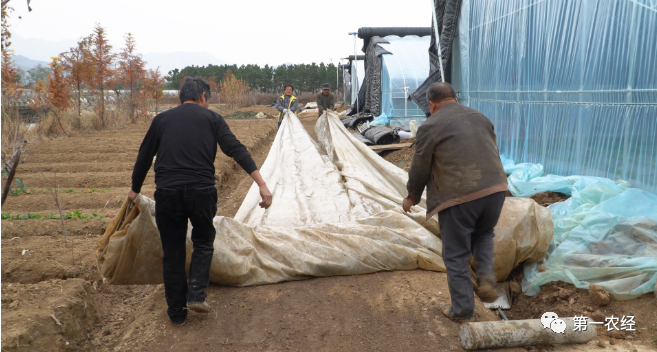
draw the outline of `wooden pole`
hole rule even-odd
[[[6,199],[15,175],[16,170],[20,160],[20,158],[22,147],[19,147],[16,151],[13,156],[13,163],[6,182],[2,192],[1,205],[4,205]]]

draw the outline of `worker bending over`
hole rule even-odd
[[[276,108],[279,112],[277,129],[278,127],[279,129],[283,118],[288,111],[292,111],[296,116],[300,110],[297,99],[296,97],[292,95],[294,87],[288,84],[284,87],[285,93],[277,99]]]
[[[321,117],[324,111],[329,110],[334,110],[335,100],[334,95],[330,91],[330,83],[324,83],[321,88],[322,88],[322,92],[317,94],[317,95],[318,117]]]
[[[134,201],[150,168],[153,158],[157,154],[154,168],[156,188],[155,195],[155,218],[163,249],[163,272],[165,295],[168,307],[167,313],[172,322],[177,325],[184,323],[187,317],[187,309],[206,314],[211,309],[205,301],[214,249],[213,244],[216,233],[212,220],[216,216],[218,195],[215,186],[215,171],[214,164],[218,144],[224,153],[235,160],[258,184],[262,198],[261,207],[268,208],[272,201],[272,195],[261,176],[250,154],[230,130],[224,119],[218,114],[208,109],[211,92],[208,83],[200,78],[186,78],[180,90],[180,105],[155,116],[140,147],[132,176],[132,187],[128,194],[129,198]],[[188,284],[185,268],[186,258],[186,239],[188,218],[192,225],[191,239],[193,244]]]
[[[407,187],[409,194],[403,201],[403,211],[410,211],[411,206],[419,203],[425,186],[427,190],[427,219],[437,214],[443,243],[442,253],[447,273],[452,305],[443,306],[443,314],[458,321],[473,319],[474,312],[474,292],[470,274],[469,258],[473,253],[476,264],[478,295],[483,302],[493,302],[497,297],[496,288],[496,278],[493,267],[494,231],[502,209],[507,188],[507,180],[499,155],[493,123],[480,112],[458,103],[454,90],[448,83],[438,83],[431,86],[426,93],[431,115],[417,130],[416,151],[412,160]]]

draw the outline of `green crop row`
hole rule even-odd
[[[106,215],[102,215],[95,213],[91,213],[90,215],[84,214],[78,210],[67,213],[65,213],[61,216],[53,214],[43,215],[28,212],[27,215],[14,214],[7,212],[1,212],[1,220],[22,220],[41,219],[42,217],[46,219],[61,219],[62,217],[65,219],[81,219],[85,220],[90,219],[102,219],[106,217]]]

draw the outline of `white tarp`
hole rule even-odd
[[[344,127],[335,113],[329,112],[322,115],[315,128],[320,144],[314,143],[295,114],[287,113],[260,172],[273,194],[273,205],[267,210],[257,207],[260,200],[257,185],[252,186],[234,219],[217,216],[214,220],[217,233],[210,277],[210,282],[227,285],[246,286],[301,279],[314,276],[351,275],[386,270],[409,270],[418,268],[437,271],[445,271],[441,255],[442,247],[437,219],[425,220],[424,200],[407,215],[401,209],[401,201],[406,195],[407,173],[386,161],[352,136]],[[101,274],[112,284],[149,284],[162,282],[162,252],[154,217],[154,201],[139,195],[134,210],[125,204],[119,215],[109,226],[99,245],[97,259]],[[504,206],[511,223],[497,237],[501,239],[518,238],[553,236],[541,223],[549,220],[531,199],[516,199],[517,206]],[[188,231],[187,251],[189,263],[192,246]]]

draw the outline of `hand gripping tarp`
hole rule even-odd
[[[401,212],[401,201],[406,195],[406,172],[387,162],[350,134],[341,123],[337,115],[331,112],[323,114],[316,127],[319,144],[312,140],[296,116],[287,114],[260,171],[273,194],[273,205],[267,210],[258,207],[259,191],[255,184],[250,189],[234,219],[218,216],[213,220],[217,233],[210,277],[211,282],[224,285],[247,286],[301,279],[314,276],[351,275],[386,270],[409,270],[418,268],[444,272],[437,219],[425,220],[425,201],[414,207],[409,215]],[[150,284],[162,282],[162,250],[154,218],[155,202],[140,195],[132,209],[127,202],[108,228],[97,249],[97,261],[100,272],[110,284]],[[514,206],[505,206],[502,217],[511,223],[498,225],[500,239],[523,235],[525,239],[512,239],[513,244],[502,246],[506,252],[495,254],[496,258],[514,256],[519,252],[542,259],[542,255],[526,247],[537,247],[539,240],[526,240],[532,237],[551,237],[551,233],[540,233],[540,222],[550,220],[537,212],[538,206],[530,199],[517,199]],[[188,231],[187,252],[191,254],[192,246]]]

